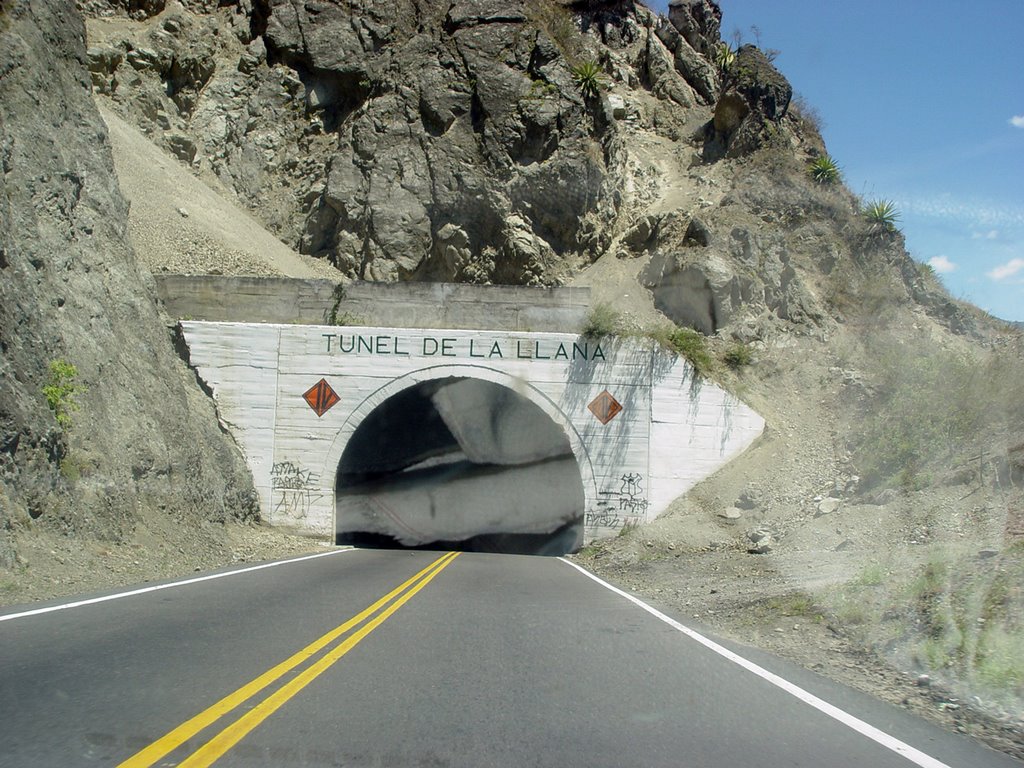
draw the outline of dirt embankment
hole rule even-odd
[[[744,455],[692,489],[655,522],[584,549],[576,560],[614,583],[723,636],[776,653],[807,668],[919,714],[959,732],[970,734],[1017,757],[1024,757],[1024,692],[1019,642],[1024,553],[1015,513],[1018,497],[1011,470],[993,449],[1000,432],[990,430],[987,458],[963,466],[936,460],[916,487],[879,483],[872,489],[859,474],[863,459],[854,442],[860,411],[852,405],[874,379],[856,370],[857,354],[844,355],[841,340],[791,339],[759,354],[759,360],[732,379],[730,385],[767,418],[766,432]],[[925,320],[918,315],[896,330],[911,341]]]

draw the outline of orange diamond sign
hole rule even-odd
[[[322,417],[326,412],[340,401],[340,397],[331,387],[323,377],[317,383],[303,394],[303,397],[307,403],[319,417]]]
[[[587,407],[597,419],[603,424],[607,424],[623,410],[623,406],[605,389]]]

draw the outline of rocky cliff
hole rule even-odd
[[[5,2],[0,10],[0,244],[0,567],[11,568],[19,562],[11,542],[31,528],[114,542],[129,536],[143,514],[156,514],[183,526],[257,514],[250,479],[232,442],[219,432],[212,405],[174,351],[169,332],[154,303],[152,279],[140,270],[126,238],[126,207],[114,176],[106,131],[92,100],[82,16],[60,0]]]
[[[296,250],[328,259],[347,277],[380,280],[435,280],[532,284],[562,283],[603,256],[632,259],[663,315],[712,335],[726,325],[750,342],[779,327],[826,335],[840,313],[849,276],[838,282],[830,277],[836,264],[882,260],[891,289],[964,330],[973,323],[909,257],[896,233],[874,238],[859,213],[859,201],[840,186],[811,185],[806,165],[825,151],[813,121],[792,107],[792,87],[762,52],[750,44],[730,52],[720,39],[721,10],[712,0],[677,0],[664,18],[632,0],[569,2],[557,0],[423,0],[290,3],[283,0],[144,2],[90,0],[88,65],[96,92],[196,173],[222,182],[272,230]]]

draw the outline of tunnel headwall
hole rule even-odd
[[[222,424],[234,437],[252,470],[264,517],[272,523],[332,536],[351,522],[344,498],[356,484],[366,519],[400,518],[397,526],[447,513],[443,507],[459,503],[457,535],[482,520],[480,533],[508,533],[503,509],[518,510],[526,534],[573,518],[565,484],[579,484],[581,538],[587,541],[656,517],[678,496],[746,448],[763,431],[764,419],[723,389],[696,378],[689,363],[642,341],[612,338],[590,339],[571,334],[294,325],[182,321],[191,364],[213,393]],[[421,483],[415,500],[401,495],[420,477],[454,477],[443,493]],[[373,457],[375,432],[390,434],[384,454]],[[551,519],[534,520],[535,507],[550,502]],[[391,500],[401,497],[401,507],[392,510]],[[447,517],[438,531],[456,523]]]
[[[160,300],[170,317],[207,321],[320,325],[344,317],[355,323],[377,327],[473,329],[482,327],[515,331],[557,332],[582,327],[589,311],[590,289],[586,287],[537,287],[408,282],[386,283],[352,282],[344,285],[336,281],[270,277],[158,274],[154,276]]]

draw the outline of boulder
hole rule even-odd
[[[746,551],[751,554],[766,554],[772,552],[775,544],[775,540],[770,531],[762,529],[758,529],[748,532],[747,537],[749,543]]]
[[[701,251],[698,258],[683,252],[658,252],[640,274],[641,282],[651,290],[657,308],[678,325],[693,328],[707,335],[713,335],[723,325],[729,322],[736,310],[753,298],[753,282],[749,276],[736,274],[727,259],[713,252]]]
[[[829,515],[838,510],[841,504],[840,500],[833,498],[826,498],[818,502],[815,517],[819,517]]]

